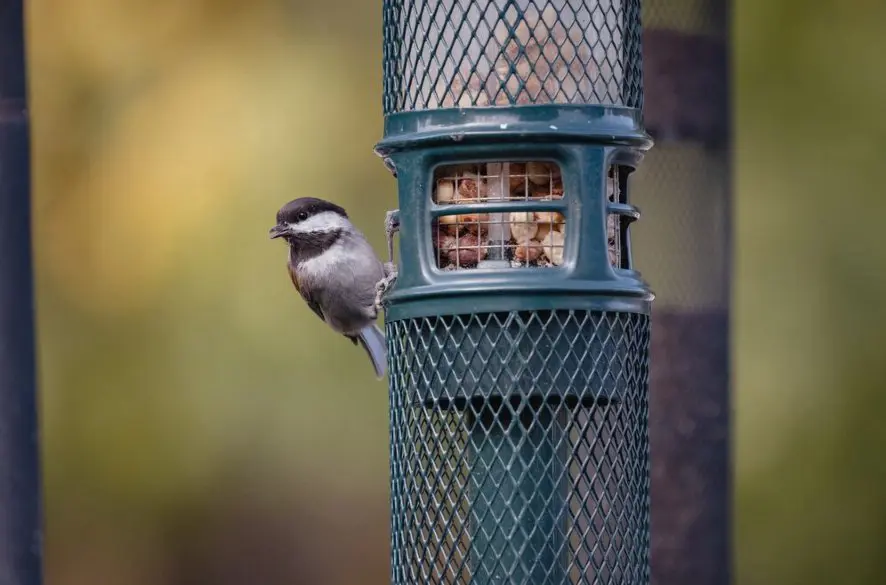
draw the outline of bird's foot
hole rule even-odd
[[[384,263],[384,278],[376,284],[376,290],[375,307],[378,312],[383,311],[383,305],[384,297],[392,287],[396,280],[398,274],[397,267],[394,263],[394,247],[393,238],[395,233],[399,230],[400,224],[399,210],[386,211],[384,226],[388,251],[388,261]]]
[[[388,262],[384,264],[385,277],[376,284],[376,293],[375,306],[377,311],[381,311],[383,308],[383,303],[384,297],[396,281],[398,274],[396,265],[391,262]]]

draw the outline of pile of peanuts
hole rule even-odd
[[[617,95],[623,82],[620,69],[613,70],[608,64],[617,58],[610,53],[623,41],[613,39],[605,44],[600,43],[599,34],[593,26],[568,30],[570,22],[575,22],[576,14],[574,7],[558,9],[548,3],[540,12],[533,7],[520,14],[514,23],[502,18],[495,23],[491,38],[483,49],[486,55],[496,55],[489,71],[468,58],[459,62],[457,55],[450,56],[458,69],[454,75],[439,75],[430,99],[439,107],[480,107],[513,105],[588,102],[599,100],[600,96]],[[464,27],[457,33],[465,47],[472,42],[473,30]],[[610,72],[600,70],[604,62]]]
[[[565,219],[561,213],[545,211],[525,212],[512,212],[503,218],[509,231],[507,244],[508,256],[513,266],[557,266],[563,263],[564,253]],[[475,266],[488,255],[489,214],[483,213],[440,216],[434,231],[436,248],[440,268],[452,270],[458,268]],[[558,169],[546,163],[509,163],[509,191],[504,200],[553,200],[563,198],[562,180]],[[489,201],[488,186],[484,168],[473,165],[442,169],[447,177],[435,181],[434,200],[439,205]]]

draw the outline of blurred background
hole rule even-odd
[[[46,566],[49,585],[205,585],[303,583],[382,585],[388,578],[387,395],[358,350],[323,328],[297,298],[286,275],[284,246],[266,238],[278,207],[296,196],[313,195],[341,202],[382,253],[382,213],[396,205],[395,183],[371,148],[381,136],[381,6],[365,0],[215,0],[28,0],[27,5],[44,478],[46,494]],[[886,292],[886,248],[880,224],[886,205],[879,180],[886,136],[885,5],[871,0],[735,0],[733,21],[735,226],[732,334],[735,476],[735,582],[743,585],[836,583],[870,585],[882,574],[886,524],[886,464],[877,447],[886,437],[879,410],[886,406],[886,312],[878,302]]]

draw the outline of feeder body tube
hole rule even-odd
[[[648,383],[652,291],[634,267],[629,228],[641,215],[629,200],[629,178],[652,143],[641,122],[642,94],[639,37],[639,4],[636,0],[552,1],[541,8],[529,0],[470,2],[388,0],[385,4],[385,130],[376,151],[397,175],[399,210],[398,279],[385,298],[385,322],[390,365],[392,584],[427,583],[489,585],[497,583],[647,585],[649,581],[649,502]]]

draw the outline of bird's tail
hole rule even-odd
[[[371,360],[378,379],[382,379],[385,375],[387,363],[387,356],[385,335],[379,327],[375,324],[371,324],[360,331],[357,339],[362,347],[365,349]]]

